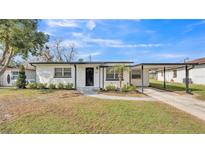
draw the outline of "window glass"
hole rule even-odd
[[[110,67],[111,68],[107,67],[109,68],[106,68],[106,78],[110,80],[110,79],[114,79],[114,69]]]
[[[55,70],[54,77],[59,78],[71,78],[71,68],[55,68]]]
[[[141,79],[141,71],[139,70],[132,70],[132,79]]]
[[[112,67],[107,67],[106,70],[106,80],[110,80],[108,81],[115,80],[119,80],[119,71],[118,71]],[[123,73],[121,74],[123,75]],[[122,77],[123,80],[123,76]]]
[[[71,77],[71,68],[64,68],[64,77],[72,78]]]
[[[17,71],[12,71],[11,74],[11,80],[16,80],[18,76],[19,72]]]
[[[63,77],[62,72],[62,68],[55,68],[55,75],[53,76],[58,77]]]

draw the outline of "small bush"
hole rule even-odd
[[[56,85],[54,84],[49,84],[48,88],[51,89],[56,89]]]
[[[37,83],[30,83],[26,86],[31,89],[36,89],[37,87]]]
[[[116,89],[116,87],[114,85],[110,84],[111,85],[107,85],[105,89],[108,91],[115,91]]]
[[[37,83],[37,88],[40,89],[46,89],[46,84],[41,83]]]
[[[65,89],[68,89],[69,90],[73,89],[73,83],[69,83],[65,85]]]
[[[135,91],[136,89],[136,87],[131,85],[124,85],[121,90],[123,91],[121,92],[126,92]]]
[[[16,85],[18,88],[22,88],[22,89],[26,88],[26,80],[25,69],[23,65],[21,65],[19,71],[19,73],[17,78]]]
[[[59,88],[57,89],[64,89],[64,84],[63,83],[59,83],[57,87]]]

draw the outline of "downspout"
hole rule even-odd
[[[75,69],[75,90],[77,90],[77,69],[76,64],[74,65]]]

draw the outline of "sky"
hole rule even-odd
[[[125,61],[125,60],[132,61],[136,63],[149,62],[183,62],[185,58],[193,59],[205,57],[205,20],[189,20],[191,19],[183,20],[179,19],[173,20],[66,20],[54,20],[48,19],[50,20],[41,20],[39,24],[39,30],[49,35],[50,37],[50,44],[56,38],[60,38],[64,40],[63,45],[67,46],[71,43],[75,44],[78,54],[76,59],[81,58],[87,61],[90,54],[93,61],[116,61],[120,60]]]

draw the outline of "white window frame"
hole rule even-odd
[[[106,70],[106,81],[119,81],[119,79],[118,74],[119,74],[114,67],[107,67]],[[110,69],[114,69],[112,70],[113,72],[113,77],[114,78],[108,78],[108,74],[109,68]],[[110,74],[112,74],[112,73],[109,73]],[[123,71],[122,74],[123,75]],[[122,77],[123,80],[123,76]]]
[[[70,68],[54,68],[54,78],[72,78],[72,69]],[[61,72],[59,71],[61,74],[61,76],[56,76],[56,69],[61,69]],[[69,73],[70,75],[69,76],[65,76],[65,72],[71,72]],[[69,69],[69,71],[65,71],[65,69]]]

